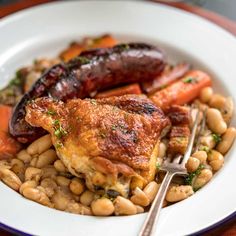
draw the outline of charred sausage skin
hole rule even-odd
[[[58,64],[47,71],[42,77],[38,79],[29,92],[24,95],[14,109],[13,115],[9,125],[9,130],[12,136],[22,143],[30,142],[38,138],[44,133],[43,129],[30,126],[25,120],[25,106],[32,100],[39,97],[47,96],[64,101],[74,98],[82,98],[89,97],[91,93],[99,91],[119,85],[136,82],[148,81],[153,79],[162,72],[166,64],[164,55],[158,48],[144,43],[131,43],[127,44],[121,44],[111,48],[97,49],[83,52],[82,54],[66,64]]]

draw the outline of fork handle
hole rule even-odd
[[[153,234],[155,225],[156,225],[164,199],[169,185],[175,173],[170,172],[166,172],[166,174],[162,183],[149,211],[146,219],[139,234],[139,236],[150,236]]]

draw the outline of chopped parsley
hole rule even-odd
[[[182,81],[185,83],[197,83],[198,82],[196,78],[190,77],[186,77],[188,78],[184,78]]]
[[[61,142],[59,142],[56,144],[56,148],[60,148],[64,146],[63,145]]]
[[[79,57],[74,58],[82,64],[87,64],[91,61],[89,59],[83,56],[77,56]]]
[[[194,184],[193,183],[193,179],[201,173],[202,169],[204,169],[205,166],[203,164],[199,165],[199,166],[196,171],[193,172],[187,175],[189,176],[185,177],[185,184],[190,185]]]
[[[15,86],[20,85],[21,85],[21,81],[19,77],[15,77],[17,78],[12,79],[9,84],[10,85],[17,85]]]
[[[200,146],[199,150],[202,151],[206,151],[204,152],[209,153],[211,151],[209,147],[205,146]]]
[[[94,105],[97,105],[97,103],[95,99],[90,99],[90,103]]]
[[[220,142],[222,139],[220,135],[218,134],[213,133],[212,136],[214,140],[216,143],[216,144]]]
[[[53,124],[54,126],[54,131],[55,129],[54,134],[55,136],[60,139],[61,138],[67,134],[67,131],[63,129],[59,121],[60,120],[54,120]]]
[[[156,168],[159,170],[161,166],[161,164],[157,162],[156,164]]]
[[[60,124],[59,120],[54,120],[53,122],[53,126],[54,125],[56,126]]]
[[[111,128],[112,130],[116,130],[117,129],[117,125],[112,125]]]
[[[131,47],[127,44],[123,44],[119,46],[123,51],[124,49],[124,51],[129,49]]]
[[[58,114],[56,112],[52,110],[48,110],[46,113],[47,115],[51,115],[52,116]]]

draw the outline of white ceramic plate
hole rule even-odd
[[[236,72],[235,68],[236,48],[236,41],[234,37],[225,31],[211,23],[191,14],[172,8],[153,3],[120,1],[88,1],[80,2],[59,2],[36,7],[20,12],[1,20],[0,25],[0,85],[3,86],[13,75],[15,70],[21,66],[31,62],[34,58],[42,56],[53,56],[71,41],[78,39],[86,35],[94,35],[109,32],[115,35],[122,40],[129,41],[133,40],[153,43],[158,45],[166,51],[171,61],[189,61],[196,67],[206,70],[213,76],[215,88],[219,91],[234,97],[236,93]],[[147,214],[143,214],[127,217],[111,217],[103,218],[83,216],[66,213],[48,208],[23,198],[0,182],[0,222],[4,225],[25,233],[36,235],[54,235],[61,236],[74,235],[133,236],[137,234]],[[225,166],[214,177],[210,183],[190,198],[163,210],[161,214],[157,229],[157,235],[184,235],[196,232],[218,222],[236,211],[236,190],[235,185],[236,173],[235,168],[236,164],[235,147],[225,157]]]

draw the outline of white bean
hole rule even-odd
[[[55,169],[59,172],[66,172],[67,170],[65,166],[61,160],[56,160],[54,163],[54,165]]]
[[[200,164],[205,164],[207,159],[207,153],[204,151],[198,151],[194,153],[193,152],[192,157],[193,157],[197,158],[200,162]]]
[[[193,187],[194,189],[198,189],[202,187],[207,183],[209,182],[213,175],[212,171],[209,169],[203,169],[201,172],[196,178],[193,183]]]
[[[150,201],[146,194],[139,188],[137,186],[133,192],[133,194],[130,199],[134,204],[144,206],[148,206],[150,203]]]
[[[80,197],[80,201],[83,205],[88,206],[90,206],[91,203],[94,199],[95,194],[92,192],[88,190],[86,190],[86,191],[82,193]]]
[[[70,185],[71,181],[71,180],[63,176],[56,176],[56,181],[59,186],[69,187],[68,186]]]
[[[190,157],[187,162],[186,165],[187,170],[188,172],[192,172],[196,171],[200,164],[200,163],[199,159],[198,159],[194,157]]]
[[[155,181],[151,181],[151,182],[147,184],[143,190],[144,194],[145,193],[151,203],[153,201],[159,189],[160,185],[161,184],[157,184]]]
[[[28,187],[32,188],[36,188],[37,186],[37,182],[33,180],[29,180],[29,181],[24,182],[20,187],[19,191],[22,195],[25,188],[30,188]]]
[[[118,196],[113,203],[115,208],[115,215],[133,215],[137,213],[137,209],[135,205],[129,200],[123,197],[119,196]]]
[[[0,160],[0,168],[3,168],[10,169],[11,167],[10,163],[6,160]]]
[[[177,202],[185,199],[194,194],[194,192],[192,188],[192,186],[186,185],[182,185],[180,186],[174,186],[170,187],[166,195],[166,200],[169,202]]]
[[[58,174],[55,168],[53,167],[55,166],[45,166],[47,167],[43,167],[42,170],[42,179],[46,178],[50,178],[55,179],[57,174]]]
[[[220,110],[225,104],[226,98],[223,96],[219,94],[214,94],[211,98],[209,102],[210,107],[219,109]]]
[[[230,97],[227,97],[229,98],[226,98],[225,104],[222,108],[221,111],[224,121],[228,124],[229,124],[233,115],[234,106],[233,101],[234,100]]]
[[[227,127],[227,126],[221,115],[220,111],[214,108],[211,108],[207,110],[206,115],[206,119],[208,127],[215,133],[219,134],[223,134],[226,131]]]
[[[50,149],[46,151],[39,155],[36,165],[37,168],[41,168],[51,164],[57,159],[57,155],[55,151],[56,150]]]
[[[33,157],[31,161],[30,162],[30,166],[35,167],[36,167],[37,161],[38,161],[38,157]]]
[[[16,191],[18,191],[22,183],[18,176],[12,171],[6,168],[0,168],[0,179],[7,185],[11,188],[15,190]]]
[[[21,150],[17,155],[17,157],[20,161],[21,160],[25,163],[30,163],[31,159],[32,159],[31,155],[29,155],[27,151],[25,149]]]
[[[82,204],[71,201],[72,202],[69,202],[65,210],[68,212],[69,212],[82,215],[92,215],[91,209],[89,207],[85,206],[82,205]]]
[[[99,216],[108,216],[112,214],[113,214],[114,210],[115,209],[113,204],[112,201],[107,198],[99,198],[101,199],[94,200],[91,204],[91,208],[94,215]]]
[[[211,150],[208,155],[208,159],[207,159],[209,163],[209,164],[212,168],[213,171],[217,171],[222,167],[224,163],[224,159],[223,155],[219,152],[215,150]]]
[[[199,96],[200,100],[204,103],[208,103],[208,102],[211,98],[213,94],[213,90],[212,87],[206,87],[202,89]]]
[[[57,191],[52,197],[52,202],[54,203],[54,207],[59,210],[63,210],[62,211],[66,209],[68,205],[71,200],[71,198],[66,194],[61,191]]]
[[[25,179],[26,181],[31,180],[35,180],[37,182],[39,181],[42,175],[42,170],[34,167],[28,167],[25,172]]]
[[[80,195],[85,189],[85,187],[82,181],[78,178],[73,178],[69,186],[69,187],[72,192],[73,193],[77,195]]]
[[[219,152],[223,154],[223,155],[226,154],[232,145],[236,136],[236,129],[233,127],[229,127],[231,128],[228,128],[224,134],[223,133],[222,139],[219,144],[218,144],[216,148]]]
[[[40,154],[44,152],[49,149],[52,145],[51,135],[49,134],[47,135],[46,135],[36,140],[28,146],[27,151],[30,155]]]
[[[142,213],[144,212],[144,208],[138,205],[136,205],[137,213],[137,214]]]
[[[22,161],[18,159],[12,159],[11,162],[11,170],[18,175],[19,174],[23,174],[24,172],[25,166],[23,162],[24,161]]]
[[[39,189],[28,187],[23,190],[23,195],[27,198],[34,201],[44,205],[49,206],[51,207],[52,205],[49,199],[45,193]]]

